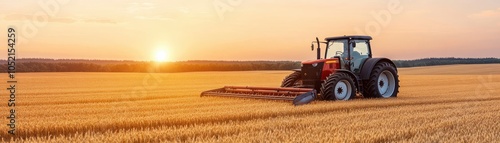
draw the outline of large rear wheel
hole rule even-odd
[[[281,87],[292,87],[301,86],[302,84],[301,76],[301,72],[295,71],[295,72],[285,77],[282,82]]]
[[[350,75],[346,73],[341,72],[337,72],[333,74],[329,75],[322,85],[319,97],[320,99],[329,100],[347,100],[351,99],[355,97],[356,89],[354,82]]]
[[[365,81],[364,82],[364,91],[363,95],[364,97],[373,98],[384,98],[397,97],[397,95],[399,91],[399,81],[396,69],[393,65],[387,62],[383,62],[376,64],[370,75],[369,80]]]

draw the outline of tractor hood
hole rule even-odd
[[[333,59],[321,59],[319,60],[315,60],[303,61],[302,64],[312,64],[319,63],[323,63],[327,61],[331,60]]]

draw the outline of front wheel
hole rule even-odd
[[[295,72],[285,77],[282,82],[281,87],[293,87],[300,86],[302,85],[301,72],[295,71]]]
[[[392,64],[385,62],[381,62],[376,65],[372,71],[368,80],[364,82],[364,90],[363,97],[378,98],[384,98],[397,97],[397,95],[399,91],[399,81],[396,69]]]
[[[346,73],[341,72],[337,72],[333,74],[329,75],[322,85],[319,97],[320,99],[329,100],[347,100],[351,99],[355,97],[356,89],[354,82],[350,75]]]

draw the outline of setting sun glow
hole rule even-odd
[[[156,51],[155,52],[155,61],[158,62],[164,62],[169,60],[168,52],[164,49],[160,49]]]

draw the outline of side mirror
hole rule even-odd
[[[355,48],[356,46],[356,42],[352,42],[352,47]]]
[[[311,44],[311,50],[314,51],[314,44]]]

